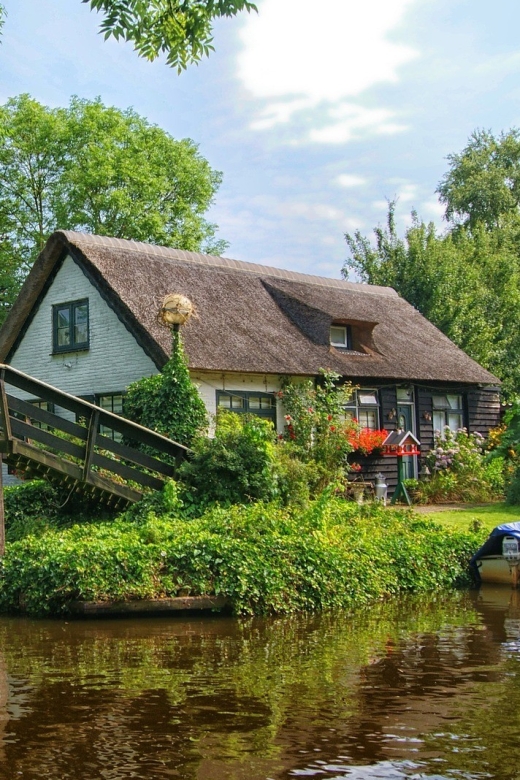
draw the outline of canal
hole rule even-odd
[[[352,615],[337,613],[276,619],[240,619],[221,617],[64,622],[0,617],[0,779],[107,780],[182,778],[188,780],[277,780],[281,778],[306,778],[363,780],[412,778],[429,780],[518,779],[520,773],[520,595],[506,588],[393,600]]]

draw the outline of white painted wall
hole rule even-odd
[[[190,372],[191,378],[198,387],[200,394],[211,417],[216,414],[216,390],[254,392],[277,392],[280,388],[280,380],[278,376],[212,372],[198,371]],[[280,433],[283,429],[283,411],[279,402],[277,402],[277,429]]]
[[[74,261],[69,255],[65,260],[32,321],[21,343],[10,361],[13,367],[74,395],[120,392],[137,379],[157,373],[156,366],[146,354]],[[52,355],[52,305],[89,298],[90,350]],[[18,390],[15,394],[24,397]]]

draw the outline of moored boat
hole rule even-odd
[[[503,584],[517,588],[520,583],[520,520],[509,523],[503,524],[494,528],[487,540],[471,559],[470,564],[478,582],[498,584]]]

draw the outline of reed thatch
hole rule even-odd
[[[305,375],[316,375],[320,368],[331,369],[346,377],[490,384],[496,385],[498,380],[464,353],[392,289],[312,276],[233,260],[105,237],[60,231],[52,235],[24,285],[20,295],[0,333],[0,361],[5,362],[15,350],[33,310],[66,254],[72,255],[159,368],[167,359],[171,342],[169,331],[157,321],[157,313],[166,295],[173,292],[188,297],[198,314],[181,327],[191,368],[235,372]],[[329,343],[330,323],[351,324],[353,350],[334,349]]]

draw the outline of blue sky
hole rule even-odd
[[[209,217],[220,226],[219,235],[230,243],[227,256],[337,278],[347,254],[343,233],[357,229],[368,235],[386,216],[386,199],[398,197],[399,225],[404,231],[412,207],[426,220],[434,219],[442,230],[442,212],[435,195],[436,186],[447,166],[446,156],[463,148],[471,132],[479,126],[498,132],[520,124],[520,3],[508,0],[383,0],[258,0],[259,14],[218,22],[215,32],[216,54],[179,76],[160,61],[151,64],[139,59],[129,44],[106,41],[97,33],[100,18],[79,0],[3,0],[8,12],[1,49],[0,101],[25,91],[49,106],[66,105],[72,93],[88,99],[100,96],[106,104],[130,107],[177,138],[191,137],[214,168],[223,171],[224,180]]]

